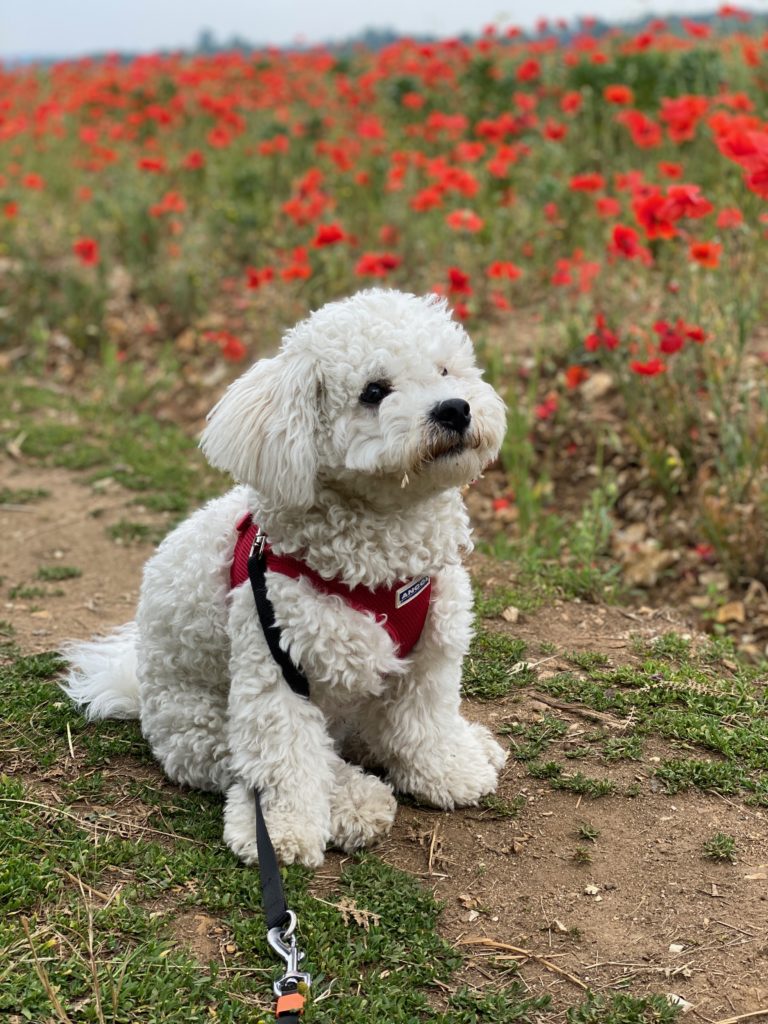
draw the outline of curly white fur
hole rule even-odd
[[[210,415],[201,443],[210,463],[231,473],[240,485],[195,513],[168,536],[145,567],[136,622],[100,641],[71,646],[66,652],[72,667],[64,689],[92,717],[140,717],[143,733],[170,778],[181,784],[226,793],[224,840],[247,864],[256,861],[253,791],[259,789],[268,827],[281,860],[318,866],[329,843],[350,851],[389,831],[396,813],[393,787],[442,808],[473,804],[495,788],[505,754],[485,727],[469,723],[459,714],[461,666],[471,637],[471,588],[460,556],[472,543],[459,487],[475,478],[497,454],[504,432],[504,405],[476,368],[470,340],[440,299],[374,289],[322,308],[287,333],[278,356],[259,362],[232,384]],[[391,636],[375,619],[316,589],[306,580],[268,573],[268,586],[285,647],[310,679],[311,701],[295,696],[270,656],[247,583],[230,592],[229,579],[238,519],[247,510],[265,530],[275,551],[295,554],[323,576],[373,588],[427,573],[433,581],[430,610],[421,639],[407,659],[398,659]],[[472,418],[460,444],[429,413],[450,398],[468,402]],[[385,381],[392,390],[377,406],[359,401],[371,381]],[[385,769],[387,783],[342,759],[341,751],[353,751],[359,763]]]

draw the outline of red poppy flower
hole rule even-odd
[[[425,212],[431,209],[439,207],[443,205],[443,191],[441,187],[437,186],[432,186],[421,190],[409,199],[409,205],[415,212]]]
[[[346,236],[340,224],[333,222],[328,224],[318,225],[315,236],[312,243],[316,248],[332,245],[345,240]]]
[[[562,97],[560,103],[561,110],[565,113],[575,113],[579,111],[583,104],[583,97],[581,93],[576,91],[568,91]]]
[[[565,372],[565,381],[566,387],[570,390],[574,390],[589,378],[589,371],[584,367],[580,365],[570,365]]]
[[[619,338],[607,325],[605,315],[601,313],[597,313],[595,320],[595,330],[587,336],[584,343],[585,349],[589,352],[595,352],[602,348],[604,348],[609,351],[615,350],[619,344]]]
[[[83,237],[74,242],[72,248],[73,252],[82,264],[89,266],[96,265],[99,261],[99,246],[97,241],[89,237]]]
[[[247,267],[246,269],[247,281],[246,285],[249,289],[255,290],[274,279],[274,271],[272,267],[268,266],[263,268]]]
[[[738,208],[724,208],[719,211],[716,221],[716,226],[721,229],[727,229],[739,226],[743,223],[743,215]]]
[[[394,253],[386,252],[367,252],[362,255],[355,266],[355,273],[360,276],[384,277],[399,266],[403,259]]]
[[[691,21],[687,19],[682,19],[681,23],[683,28],[691,37],[701,39],[709,38],[711,34],[711,29],[708,25]]]
[[[522,269],[510,261],[495,261],[487,267],[486,273],[489,278],[503,278],[511,280],[517,280],[522,274]]]
[[[682,349],[686,340],[676,324],[674,327],[665,321],[658,321],[653,325],[653,329],[659,336],[659,350],[665,354],[669,355],[674,354]]]
[[[602,190],[605,186],[605,179],[601,174],[594,172],[574,175],[570,180],[569,187],[572,191],[583,191],[592,192]]]
[[[19,204],[15,201],[9,201],[4,204],[3,209],[4,216],[8,219],[14,219],[18,215],[19,209]]]
[[[512,310],[513,306],[506,296],[497,291],[491,291],[489,296],[492,305],[497,309],[503,312],[508,312]]]
[[[670,185],[667,190],[667,216],[672,220],[684,218],[697,219],[705,216],[714,210],[714,205],[701,195],[699,186],[684,184],[682,185]]]
[[[417,110],[423,107],[426,101],[424,96],[419,93],[412,91],[410,91],[403,94],[401,98],[401,105],[407,108]]]
[[[666,371],[666,364],[658,358],[650,358],[647,362],[631,361],[630,368],[635,374],[646,376],[654,376],[662,373]]]
[[[219,346],[223,357],[229,361],[238,362],[245,358],[247,354],[247,348],[239,337],[226,330],[207,331],[205,335],[207,340],[217,343]]]
[[[473,211],[465,208],[451,212],[445,218],[447,225],[454,230],[474,233],[480,231],[484,225],[485,221]]]
[[[722,244],[711,242],[692,242],[689,247],[689,258],[700,265],[707,268],[714,269],[719,265],[722,248]]]
[[[23,176],[21,184],[29,190],[38,191],[45,189],[45,182],[42,176],[36,173],[28,173]]]
[[[597,197],[595,201],[595,208],[599,216],[606,218],[610,218],[618,215],[621,211],[621,204],[615,197],[602,196],[604,197]]]
[[[534,410],[534,414],[537,420],[545,421],[552,418],[558,409],[558,397],[556,393],[550,392],[546,397],[542,403],[535,405]]]
[[[533,81],[539,78],[541,74],[541,66],[538,60],[532,59],[527,59],[518,68],[516,72],[516,77],[519,82],[528,82]]]
[[[639,148],[654,148],[660,145],[663,140],[661,127],[648,116],[637,110],[629,110],[616,113],[616,121],[626,126],[629,130],[634,144]]]
[[[161,173],[165,171],[167,166],[165,161],[162,157],[147,156],[139,158],[137,162],[137,167],[141,170],[153,173]]]
[[[609,250],[612,254],[630,260],[638,260],[646,265],[650,265],[652,261],[651,251],[640,243],[638,233],[631,227],[621,224],[616,224],[613,229]]]
[[[666,177],[674,179],[679,179],[683,173],[683,169],[682,164],[662,161],[657,164],[659,172]]]
[[[187,207],[186,202],[181,194],[176,191],[168,191],[161,201],[152,205],[149,209],[150,216],[159,217],[171,213],[181,213],[185,211]]]
[[[564,124],[560,123],[548,118],[545,123],[543,131],[544,137],[551,141],[562,141],[568,135],[568,127]]]
[[[621,84],[606,85],[603,90],[603,98],[609,103],[616,105],[631,105],[634,101],[634,94],[632,89],[628,86]]]
[[[659,191],[635,198],[632,203],[633,211],[638,222],[644,229],[649,239],[662,238],[673,238],[677,233],[677,229],[670,216],[670,209],[666,198]]]
[[[448,267],[448,274],[449,280],[448,291],[453,296],[460,295],[471,295],[473,291],[470,281],[470,276],[459,268],[455,267]]]
[[[184,158],[182,162],[182,167],[187,170],[197,170],[202,169],[205,165],[205,156],[198,150],[192,150]]]

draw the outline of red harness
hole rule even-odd
[[[289,555],[276,555],[266,544],[267,570],[297,579],[303,577],[309,580],[316,589],[325,594],[340,596],[345,602],[358,611],[372,615],[387,630],[396,646],[398,656],[404,658],[410,653],[421,635],[429,609],[431,590],[431,579],[427,576],[397,582],[391,587],[379,587],[373,590],[361,585],[352,588],[337,579],[328,580],[299,560]],[[248,560],[258,528],[249,512],[237,522],[238,533],[230,575],[231,588],[235,588],[248,579]]]

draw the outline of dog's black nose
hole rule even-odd
[[[440,402],[432,409],[431,418],[436,423],[461,435],[467,430],[471,421],[471,412],[469,404],[461,399],[451,399]]]

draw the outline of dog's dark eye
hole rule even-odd
[[[448,375],[448,371],[447,367],[443,367],[441,370],[441,376],[443,376],[444,377]]]
[[[367,383],[359,398],[361,403],[368,405],[378,405],[392,392],[392,388],[387,381],[380,380]]]

